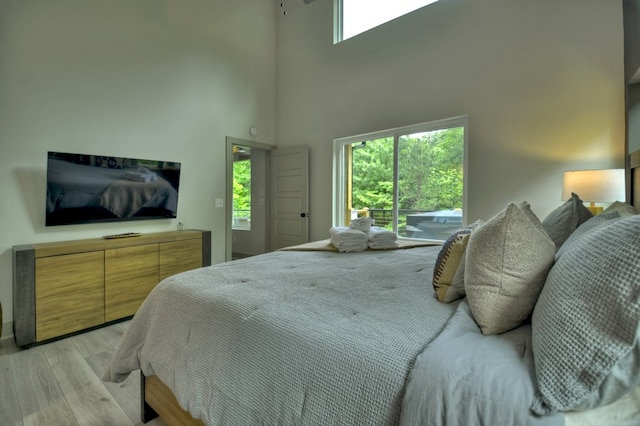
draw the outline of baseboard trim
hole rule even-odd
[[[0,340],[12,339],[14,338],[13,331],[13,322],[7,322],[2,324],[2,335],[0,336]]]

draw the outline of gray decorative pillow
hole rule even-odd
[[[557,411],[564,411],[609,404],[640,383],[640,352],[638,337],[640,330],[640,230],[640,214],[608,221],[585,232],[560,256],[549,273],[532,317],[532,336],[535,367],[539,390],[532,406],[532,411],[542,415]]]
[[[571,198],[546,216],[542,223],[549,236],[556,245],[556,249],[559,249],[566,240],[580,225],[593,216],[591,212],[584,206],[582,200],[573,192]]]
[[[575,246],[582,244],[581,240],[585,234],[593,230],[594,228],[614,219],[619,219],[621,216],[618,211],[612,211],[614,212],[600,214],[589,219],[579,226],[568,238],[558,250],[556,254],[556,260],[565,252],[575,248]]]
[[[466,252],[464,279],[468,303],[475,319],[484,335],[499,334],[514,328],[521,324],[531,314],[548,272],[553,263],[556,250],[555,245],[541,226],[538,219],[530,210],[528,204],[517,205],[511,202],[504,210],[480,226],[470,234]]]

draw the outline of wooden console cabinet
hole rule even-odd
[[[153,287],[163,279],[177,273],[211,264],[211,231],[188,230],[171,232],[151,233],[129,238],[107,239],[101,238],[17,246],[13,247],[13,294],[14,335],[18,346],[27,346],[132,316]]]

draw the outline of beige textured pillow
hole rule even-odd
[[[457,270],[460,264],[464,259],[464,255],[471,229],[463,229],[454,233],[445,241],[436,261],[432,283],[437,297],[440,302],[447,303],[451,302],[465,295],[464,286],[453,286],[454,279]]]
[[[541,226],[538,219],[531,211],[527,202],[518,206],[511,202],[504,210],[479,227],[470,235],[466,253],[464,281],[467,299],[475,320],[484,335],[499,334],[519,326],[531,314],[544,283],[548,272],[554,261],[556,246]]]

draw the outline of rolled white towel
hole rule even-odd
[[[372,218],[368,217],[362,217],[360,218],[352,219],[349,226],[352,229],[356,229],[364,232],[368,232],[375,221]]]
[[[375,242],[395,242],[398,237],[396,233],[387,229],[379,227],[371,227],[368,233],[368,241]]]
[[[366,241],[342,241],[336,238],[332,237],[330,240],[332,245],[337,248],[339,252],[359,252],[367,250],[368,246]]]
[[[368,248],[373,249],[392,249],[398,247],[398,245],[397,241],[369,241],[368,244]]]
[[[354,229],[347,227],[332,227],[329,231],[332,239],[336,238],[336,241],[345,241],[362,242],[367,243],[368,235],[362,231]]]

